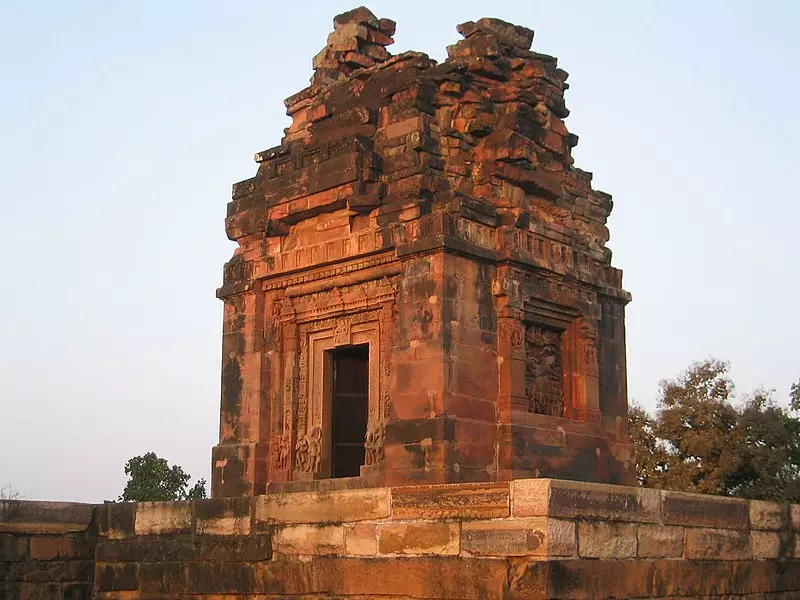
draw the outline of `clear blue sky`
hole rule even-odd
[[[151,450],[206,478],[218,427],[221,303],[213,296],[233,247],[224,234],[223,221],[231,183],[254,175],[253,153],[277,144],[288,121],[281,100],[307,85],[313,57],[324,45],[335,14],[358,5],[354,2],[186,1],[48,1],[0,0],[0,276],[0,484],[10,481],[29,498],[100,501],[118,496],[124,484],[123,463],[131,456]],[[675,375],[693,360],[714,356],[730,360],[740,392],[764,385],[785,399],[791,382],[800,378],[798,359],[798,208],[800,53],[800,4],[792,2],[651,1],[379,2],[367,4],[376,14],[399,22],[393,53],[415,48],[443,60],[446,46],[459,39],[455,24],[490,15],[535,29],[534,50],[558,56],[570,76],[568,128],[581,137],[575,153],[578,166],[595,173],[595,186],[615,196],[610,245],[633,298],[628,319],[629,396],[653,408],[659,379]]]

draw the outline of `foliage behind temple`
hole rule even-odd
[[[788,409],[779,405],[768,390],[757,390],[738,403],[733,402],[734,384],[728,376],[729,363],[710,359],[692,365],[678,378],[661,381],[656,416],[648,414],[641,406],[632,406],[629,415],[630,428],[640,485],[694,492],[797,502],[800,498],[800,419],[797,412],[800,407],[800,383],[792,385]]]

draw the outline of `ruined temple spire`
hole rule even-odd
[[[533,39],[535,33],[528,28],[512,24],[502,20],[494,18],[481,18],[476,22],[468,21],[457,26],[457,31],[467,39],[477,36],[479,37],[488,36],[494,37],[499,43],[519,49],[524,50],[530,50]]]
[[[334,30],[328,37],[326,46],[313,59],[314,74],[311,80],[312,86],[322,87],[345,79],[355,70],[371,66],[387,60],[391,55],[385,48],[394,42],[392,36],[396,29],[396,23],[390,19],[379,19],[367,8],[362,6],[336,16],[333,21]]]
[[[495,19],[482,19],[457,26],[464,38],[448,48],[448,58],[439,64],[421,52],[387,53],[396,25],[362,7],[337,16],[324,50],[315,58],[312,84],[283,101],[292,120],[279,145],[257,153],[257,175],[235,185],[226,221],[226,234],[239,245],[224,271],[225,326],[220,441],[214,452],[213,494],[218,497],[329,485],[319,479],[359,477],[359,485],[488,481],[543,475],[617,483],[634,481],[626,431],[624,308],[629,299],[607,247],[611,197],[591,188],[591,175],[574,167],[571,151],[578,138],[566,127],[565,76],[555,58],[530,50],[534,31]],[[332,378],[340,359],[358,380],[344,390]],[[334,409],[349,417],[353,430],[337,429]]]

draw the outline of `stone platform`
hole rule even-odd
[[[541,478],[501,483],[435,485],[279,494],[186,502],[90,505],[8,501],[0,507],[0,598],[143,599],[190,598],[222,599],[313,598],[533,598],[537,599],[660,598],[800,598],[799,506]]]

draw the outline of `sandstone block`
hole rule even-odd
[[[800,532],[800,504],[789,504],[790,514],[790,523],[792,531]]]
[[[380,22],[370,10],[363,6],[343,13],[342,13],[334,17],[334,27],[337,29],[344,25],[352,23],[363,24],[378,28],[380,24]]]
[[[752,551],[751,538],[749,532],[730,529],[687,528],[686,532],[684,553],[686,559],[721,560],[742,560],[752,558]]]
[[[345,52],[342,58],[343,62],[354,67],[366,67],[373,66],[376,62],[368,56],[355,52]]]
[[[330,45],[331,39],[340,40],[346,37],[359,38],[366,41],[368,35],[366,26],[362,24],[354,22],[343,24],[338,27],[329,35],[328,42]]]
[[[508,566],[504,560],[489,558],[466,558],[451,556],[423,557],[393,556],[364,558],[348,557],[317,557],[309,564],[310,582],[297,595],[308,590],[323,597],[348,598],[383,598],[395,600],[415,598],[422,599],[506,600],[508,596],[504,592],[508,579]]]
[[[327,47],[312,58],[312,67],[315,69],[337,69],[339,66],[339,62],[334,55],[330,52]],[[341,46],[333,46],[334,50],[341,51],[346,49]],[[357,47],[357,43],[354,39],[352,45]],[[270,228],[270,234],[274,230],[271,226]],[[271,223],[275,221],[270,220]]]
[[[48,560],[68,558],[93,558],[94,550],[94,539],[81,536],[65,536],[32,536],[30,540],[29,555],[32,560]]]
[[[195,518],[195,532],[200,535],[249,535],[251,530],[251,498],[245,497],[241,498],[220,498],[194,501]]]
[[[390,36],[380,31],[369,29],[367,31],[367,40],[371,42],[382,46],[386,46],[394,44],[394,39]]]
[[[0,555],[3,561],[19,561],[25,558],[28,548],[28,539],[25,537],[20,537],[9,534],[0,534]]]
[[[747,500],[670,491],[663,491],[662,496],[662,508],[663,522],[667,524],[722,528],[746,529],[748,527],[749,513]]]
[[[575,523],[568,521],[543,517],[526,518],[485,521],[471,521],[462,523],[461,548],[473,556],[573,556],[575,552]]]
[[[106,564],[98,563],[95,568],[95,580],[98,592],[105,592],[131,590],[136,590],[139,585],[139,565],[130,563],[126,564]]]
[[[532,560],[516,569],[510,583],[510,593],[503,598],[518,600],[546,600],[555,599],[584,600],[636,598],[666,597],[651,593],[653,574],[653,561],[585,560],[557,559],[552,560]]]
[[[389,58],[389,54],[387,50],[382,46],[378,45],[370,45],[365,47],[363,51],[369,57],[377,61],[381,62],[386,60]]]
[[[769,531],[751,531],[751,538],[753,557],[757,559],[777,559],[789,554],[789,542],[791,535],[785,532]]]
[[[330,33],[327,39],[327,46],[314,57],[314,67],[317,68],[316,61],[318,57],[323,57],[327,55],[328,47],[335,51],[353,51],[358,50],[358,38],[366,39],[366,28],[354,24],[347,29],[341,29]]]
[[[391,139],[412,133],[424,131],[424,120],[422,116],[417,116],[387,126],[384,130],[385,135],[387,139]]]
[[[378,548],[380,554],[412,554],[435,555],[458,555],[460,547],[460,528],[458,523],[430,522],[416,522],[414,523],[401,523],[379,524],[378,529]]]
[[[322,555],[343,554],[345,548],[344,527],[337,525],[325,525],[321,526],[311,525],[291,525],[278,530],[275,535],[275,550],[284,554]]]
[[[157,535],[170,533],[187,532],[191,530],[191,502],[150,502],[148,503],[140,503],[136,505],[135,535]]]
[[[98,515],[98,535],[112,539],[121,539],[133,536],[135,533],[135,521],[137,505],[134,503],[123,502],[125,503],[105,503],[97,507]]]
[[[3,498],[0,502],[0,533],[7,532],[21,532],[35,534],[61,533],[85,531],[89,527],[92,517],[94,507],[89,504],[59,502],[8,500]]]
[[[325,492],[310,492],[260,495],[256,500],[255,515],[257,524],[266,523],[306,523],[347,522],[379,519],[389,517],[389,489],[373,489],[343,490]]]
[[[236,536],[179,534],[181,535],[147,536],[118,540],[106,539],[98,540],[95,553],[95,557],[98,562],[116,562],[131,563],[135,562],[210,561],[222,562],[241,561],[259,561],[268,560],[272,557],[271,535]]]
[[[380,18],[378,29],[383,33],[389,36],[393,36],[396,31],[396,23],[394,20],[386,18]]]
[[[551,480],[547,479],[527,479],[525,480],[514,480],[510,482],[511,496],[511,514],[516,517],[529,516],[549,516],[550,486]]]
[[[29,551],[31,560],[51,560],[57,558],[69,558],[72,554],[72,539],[68,537],[44,536],[31,536]]]
[[[352,556],[373,556],[377,554],[377,528],[375,524],[357,523],[357,524],[346,526],[345,531],[345,554]]]
[[[525,50],[530,49],[534,36],[534,32],[530,29],[512,24],[496,18],[482,18],[475,23],[470,21],[457,26],[457,31],[467,38],[480,33],[494,35],[501,42]]]
[[[67,560],[58,560],[40,561],[32,560],[7,564],[0,561],[3,567],[7,567],[7,571],[0,581],[23,581],[41,583],[56,583],[72,581],[91,581],[94,568],[94,560],[77,560],[73,559]]]
[[[578,525],[578,553],[581,558],[632,558],[636,556],[636,548],[637,542],[635,525],[624,523],[613,523],[598,521],[580,521]]]
[[[637,552],[639,557],[654,558],[676,558],[681,557],[683,553],[684,533],[684,528],[675,526],[647,525],[639,525],[637,528]]]
[[[660,521],[659,490],[561,480],[542,479],[512,480],[512,516],[546,516],[566,518],[591,518],[633,522],[647,522],[656,523]]]
[[[393,488],[391,492],[391,517],[397,519],[432,518],[483,518],[506,517],[510,514],[510,495],[508,482],[499,484],[472,484],[437,486],[424,485]]]
[[[147,597],[147,594],[160,594],[175,598],[179,594],[188,592],[187,577],[187,566],[197,565],[202,563],[196,563],[180,561],[147,562],[139,564],[139,590],[142,596]],[[213,567],[213,563],[202,564],[207,573]]]
[[[773,502],[754,500],[749,500],[749,512],[750,526],[752,529],[767,530],[780,530],[788,528],[789,522],[789,505]]]

